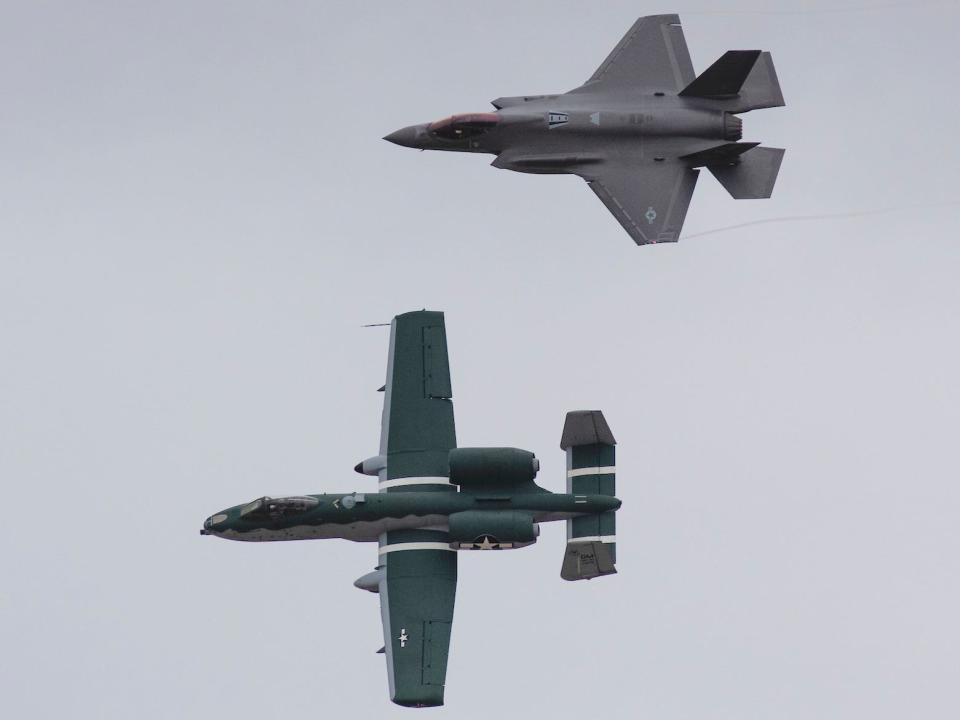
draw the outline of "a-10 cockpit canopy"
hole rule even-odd
[[[430,134],[444,139],[457,140],[476,136],[487,132],[500,122],[500,117],[495,113],[464,113],[450,116],[429,124],[427,128]]]
[[[240,509],[239,517],[244,520],[268,519],[277,520],[292,515],[303,513],[319,505],[319,499],[309,496],[297,496],[281,498],[273,498],[266,496],[249,503]]]

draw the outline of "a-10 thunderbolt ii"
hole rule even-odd
[[[504,97],[491,101],[497,112],[454,115],[436,122],[405,127],[386,136],[385,140],[410,148],[495,154],[494,167],[536,174],[573,174],[581,176],[638,244],[677,242],[701,166],[707,168],[735,199],[770,197],[785,150],[759,147],[757,142],[741,142],[742,122],[737,113],[785,105],[770,53],[757,50],[730,50],[696,78],[678,15],[641,16],[585,84],[563,94]]]
[[[457,448],[444,318],[440,312],[420,311],[396,316],[391,326],[379,453],[357,464],[356,471],[378,477],[378,491],[262,498],[218,512],[206,520],[200,533],[244,542],[337,538],[378,544],[378,566],[353,584],[379,595],[391,700],[400,705],[418,707],[442,705],[457,578],[457,551],[517,549],[536,543],[540,522],[566,520],[567,542],[561,570],[563,579],[580,580],[615,573],[615,513],[622,503],[615,496],[615,441],[601,411],[568,412],[560,445],[566,452],[566,493],[552,493],[534,483],[540,463],[532,452],[514,448]]]

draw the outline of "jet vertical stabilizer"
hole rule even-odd
[[[737,113],[747,112],[751,110],[785,105],[778,78],[769,52],[733,50],[727,52],[702,73],[680,92],[680,96],[724,101],[722,108],[728,112]]]
[[[567,454],[567,493],[583,497],[584,504],[588,495],[615,495],[615,439],[601,411],[573,411],[567,413],[560,444]],[[615,562],[616,556],[615,511],[586,514],[567,520],[567,545],[560,576],[567,580],[591,579],[598,576],[616,573]]]
[[[728,111],[740,113],[762,108],[783,107],[785,103],[770,52],[762,52],[757,60],[740,90],[739,97],[739,103]]]
[[[678,94],[681,96],[715,99],[725,99],[737,96],[761,53],[759,50],[733,50],[728,51],[697,77],[685,88]]]

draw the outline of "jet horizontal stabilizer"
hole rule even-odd
[[[562,579],[570,581],[588,579],[617,573],[611,554],[610,545],[600,542],[568,542],[561,570]]]
[[[773,190],[785,150],[775,148],[757,147],[736,157],[734,162],[714,165],[708,163],[707,168],[726,189],[734,199],[753,199],[770,198]]]
[[[689,167],[701,167],[715,165],[729,165],[737,162],[740,155],[760,144],[755,142],[735,142],[716,146],[708,149],[682,156],[681,160],[686,161]]]
[[[601,411],[568,411],[561,439],[561,447],[567,454],[567,492],[584,502],[589,495],[615,496],[615,439]],[[580,580],[616,573],[616,528],[615,511],[588,513],[567,520],[567,545],[561,569],[561,578],[568,580]]]

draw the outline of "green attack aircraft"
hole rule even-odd
[[[392,321],[379,454],[356,465],[357,472],[378,477],[378,493],[321,494],[279,498],[265,497],[224,510],[206,519],[201,534],[243,541],[270,541],[335,538],[378,543],[379,565],[354,583],[356,587],[379,594],[389,683],[391,701],[409,707],[442,706],[457,579],[457,551],[513,549],[535,544],[540,522],[566,520],[567,544],[560,575],[567,580],[587,579],[615,573],[615,512],[621,504],[615,493],[615,440],[600,410],[568,412],[560,442],[567,459],[567,493],[552,493],[534,483],[540,463],[533,453],[515,448],[457,448],[444,318],[441,312],[419,311],[396,316]]]

